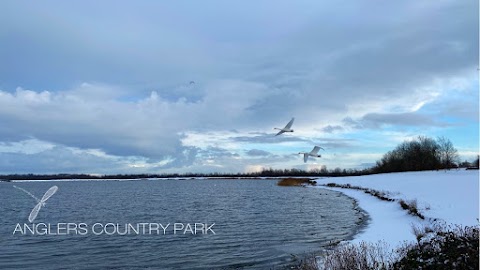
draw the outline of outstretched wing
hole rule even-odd
[[[55,194],[55,193],[58,189],[58,187],[57,186],[53,186],[48,190],[47,190],[45,194],[43,196],[41,200],[41,202],[45,203],[44,202],[49,198]]]
[[[24,192],[33,198],[37,201],[37,204],[40,200],[38,198],[28,191],[20,187],[18,187],[14,185],[13,186],[13,187]]]
[[[309,156],[308,153],[305,153],[304,156],[304,163],[306,163],[308,159]]]
[[[292,118],[288,124],[286,125],[284,129],[290,129],[293,124],[295,118]]]
[[[284,133],[286,132],[284,130],[280,130],[275,136],[277,136]]]
[[[320,149],[325,150],[321,147],[317,146],[315,146],[311,152],[310,153],[310,154],[315,155],[317,155]]]
[[[33,223],[33,222],[37,216],[42,206],[42,202],[39,202],[32,210],[28,218],[29,222],[32,223]]]

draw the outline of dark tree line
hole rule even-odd
[[[458,152],[449,139],[442,137],[437,138],[437,140],[419,135],[419,137],[411,141],[406,141],[400,144],[393,150],[386,153],[381,160],[377,161],[376,165],[373,169],[374,172],[379,173],[391,172],[414,171],[448,169],[458,167]]]
[[[187,173],[179,174],[175,173],[171,174],[123,174],[101,175],[75,174],[18,174],[0,175],[0,181],[19,180],[39,180],[80,179],[96,179],[100,180],[117,179],[141,179],[156,178],[160,179],[175,178],[179,178],[183,179],[204,177],[229,178],[235,179],[244,177],[253,178],[284,177],[298,176],[311,177],[328,176],[332,177],[339,176],[348,176],[369,174],[369,170],[345,169],[336,168],[332,170],[327,170],[325,167],[321,169],[315,169],[307,171],[299,169],[271,169],[273,168],[264,169],[260,172],[240,173]]]

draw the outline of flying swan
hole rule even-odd
[[[308,153],[309,152],[300,152],[297,154],[303,154],[304,156],[304,162],[306,163],[308,159],[309,156],[316,157],[320,157],[322,156],[318,154],[318,152],[320,149],[325,150],[321,147],[317,146],[315,146],[312,151]]]
[[[279,130],[281,130],[274,136],[277,136],[286,132],[294,132],[294,131],[291,127],[293,123],[295,118],[292,118],[288,123],[283,129],[277,128],[273,128]]]

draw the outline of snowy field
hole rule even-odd
[[[411,215],[401,208],[397,201],[393,202],[384,201],[358,190],[317,186],[317,188],[325,188],[340,191],[357,200],[361,208],[368,212],[370,217],[369,223],[365,230],[356,236],[352,242],[366,241],[373,242],[383,240],[390,244],[394,245],[404,241],[415,241],[412,231],[412,224],[418,225],[431,223],[435,220],[444,221],[448,224],[471,225],[478,225],[479,211],[479,170],[461,170],[414,172],[382,174],[353,177],[320,178],[316,180],[318,185],[330,183],[343,184],[349,184],[386,192],[391,199],[417,200],[419,210],[426,217],[425,221]]]

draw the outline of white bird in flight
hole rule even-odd
[[[315,146],[311,152],[300,152],[297,154],[303,154],[304,156],[304,162],[306,163],[307,161],[309,156],[316,157],[320,157],[322,156],[318,154],[318,152],[320,149],[324,150],[323,148],[319,146]]]
[[[293,123],[295,118],[292,118],[285,127],[281,129],[279,128],[273,128],[276,129],[281,130],[274,136],[277,136],[283,133],[288,132],[294,132],[294,131],[291,127]]]

